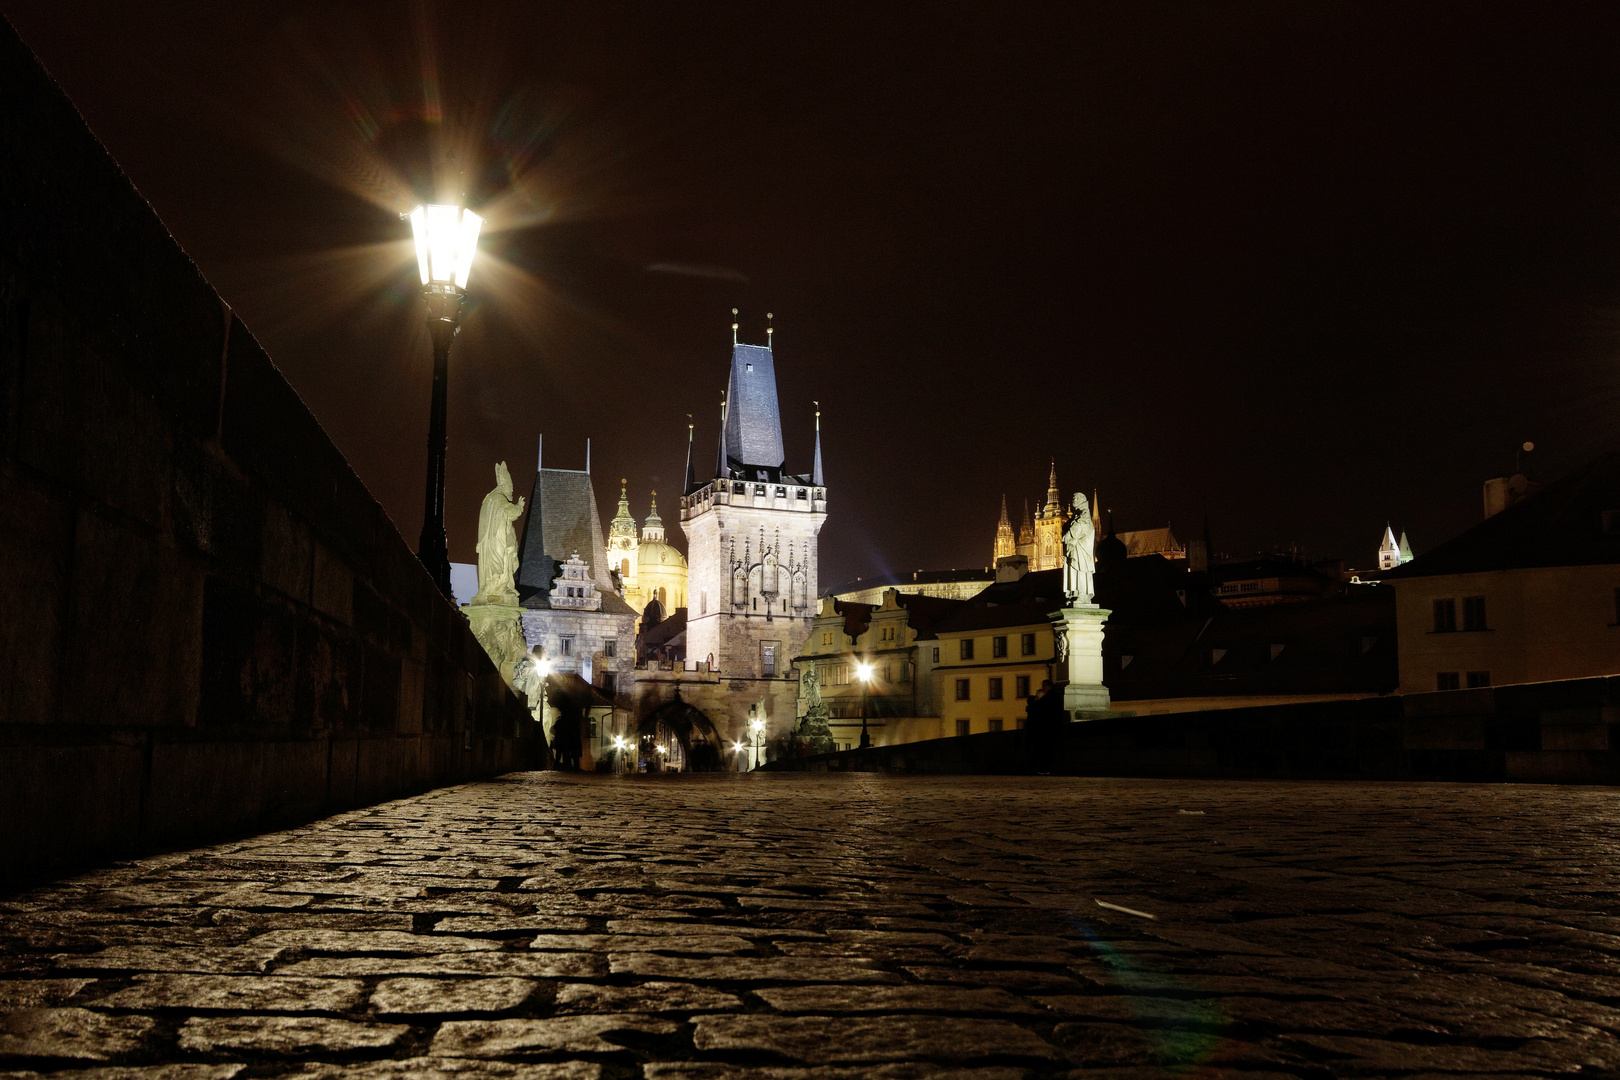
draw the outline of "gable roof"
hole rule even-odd
[[[1410,562],[1377,576],[1382,580],[1511,569],[1620,563],[1620,454],[1611,451]]]

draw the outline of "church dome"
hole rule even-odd
[[[645,570],[657,567],[677,568],[684,571],[687,567],[686,558],[674,547],[664,542],[643,540],[639,546],[637,556],[639,569]]]

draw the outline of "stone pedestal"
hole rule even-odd
[[[1053,614],[1054,629],[1066,641],[1066,670],[1060,666],[1058,674],[1067,680],[1064,690],[1064,707],[1073,720],[1097,719],[1111,715],[1109,690],[1103,685],[1103,661],[1102,648],[1106,618],[1112,612],[1097,605],[1088,604],[1064,608]]]
[[[472,604],[463,608],[475,637],[484,648],[510,688],[517,690],[514,682],[516,664],[528,654],[520,620],[521,608],[516,605],[496,604]]]

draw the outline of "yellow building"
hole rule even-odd
[[[1030,694],[1039,690],[1042,681],[1052,677],[1055,644],[1050,612],[1054,605],[1048,599],[1025,599],[1007,603],[965,606],[936,625],[937,640],[930,647],[936,655],[933,667],[934,695],[942,722],[942,735],[962,735],[1022,727]]]
[[[666,542],[665,529],[656,509],[656,491],[652,492],[651,508],[637,538],[636,525],[628,504],[626,481],[621,480],[621,494],[616,514],[611,521],[606,546],[607,564],[619,584],[623,598],[639,614],[644,613],[648,603],[656,599],[661,605],[665,616],[687,606],[688,566],[685,556]]]
[[[1380,576],[1395,591],[1400,692],[1413,693],[1620,674],[1620,454],[1611,453],[1492,516],[1440,547]]]

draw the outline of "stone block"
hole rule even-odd
[[[339,1012],[351,1010],[364,998],[363,984],[357,979],[327,979],[271,976],[172,974],[137,974],[132,985],[92,1002],[94,1007],[106,1009],[266,1012]]]
[[[145,843],[193,843],[207,837],[244,829],[250,825],[279,823],[316,815],[323,804],[327,789],[328,751],[324,740],[235,741],[231,742],[172,742],[160,739],[152,746]]]
[[[0,1011],[59,1005],[94,980],[71,978],[67,979],[16,979],[0,981]]]
[[[565,984],[558,989],[556,1003],[558,1011],[568,1013],[611,1013],[615,1012],[664,1013],[722,1012],[742,1009],[742,1001],[735,996],[716,989],[681,982],[648,982],[635,986],[625,987],[575,983]]]
[[[677,979],[699,981],[786,983],[899,983],[897,976],[873,966],[847,960],[799,958],[731,958],[699,959],[666,957],[648,953],[615,953],[610,955],[610,969],[615,974],[627,974],[659,979]]]
[[[59,1059],[87,1061],[106,1061],[141,1051],[156,1024],[151,1018],[143,1016],[107,1016],[81,1008],[21,1009],[0,1016],[0,1057]]]
[[[497,1013],[519,1008],[531,996],[538,984],[523,978],[499,977],[486,979],[457,980],[406,978],[384,980],[372,995],[372,1004],[379,1015],[427,1015],[465,1013]]]
[[[298,622],[295,641],[297,654],[295,669],[294,710],[295,729],[315,733],[353,730],[360,683],[360,649],[357,639],[314,618],[306,617]]]
[[[473,1057],[497,1057],[530,1053],[606,1053],[623,1052],[627,1045],[619,1040],[638,1036],[668,1036],[679,1030],[676,1024],[666,1019],[638,1014],[621,1014],[606,1016],[572,1016],[549,1019],[525,1019],[450,1021],[442,1024],[431,1046],[434,1055]]]
[[[311,606],[344,625],[352,625],[355,584],[355,577],[349,566],[324,544],[316,543],[313,548],[313,573]]]
[[[175,542],[188,550],[204,553],[241,576],[250,577],[258,574],[262,560],[265,508],[257,490],[238,474],[218,449],[183,436],[175,444],[171,496],[172,528]]]
[[[259,546],[261,561],[257,576],[264,585],[299,603],[311,603],[314,543],[309,528],[281,503],[273,499],[261,497],[263,508],[263,535]]]
[[[295,685],[295,623],[291,610],[261,598],[255,589],[218,576],[210,576],[203,590],[199,726],[211,727],[246,724],[290,724],[294,717]]]
[[[57,720],[57,685],[67,619],[68,585],[74,515],[66,501],[6,470],[0,472],[0,610],[8,613],[0,622],[0,724],[17,723],[39,724]]]
[[[340,1064],[306,1063],[283,1075],[301,1080],[487,1080],[603,1080],[603,1066],[587,1062],[538,1063],[528,1062],[518,1065],[501,1062],[449,1057],[418,1057],[399,1060],[345,1062]]]
[[[84,723],[139,727],[190,725],[196,717],[203,587],[201,569],[155,538],[80,509],[74,536],[68,656],[72,656],[74,675],[61,682],[62,718]]]
[[[140,746],[125,744],[47,746],[0,744],[0,820],[7,824],[0,832],[0,880],[28,876],[75,858],[105,857],[130,851],[137,841],[144,767]]]
[[[133,385],[127,368],[97,346],[72,315],[53,303],[41,301],[30,304],[20,381],[17,459],[78,492],[87,503],[109,508],[154,530],[162,524],[168,493],[173,438],[166,415],[147,393]]]
[[[1063,1060],[1063,1053],[1033,1032],[1008,1021],[964,1018],[943,1023],[935,1016],[902,1015],[873,1018],[814,1016],[731,1015],[696,1018],[693,1045],[700,1051],[763,1053],[812,1064],[896,1061],[919,1059],[959,1062],[1009,1058],[1045,1062]]]
[[[202,1053],[221,1052],[247,1052],[272,1055],[291,1055],[312,1053],[342,1053],[366,1050],[383,1050],[395,1045],[411,1030],[407,1025],[359,1023],[332,1018],[303,1016],[192,1017],[179,1030],[179,1045],[183,1050]]]

